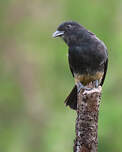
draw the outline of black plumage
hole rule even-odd
[[[71,22],[73,21],[69,22],[65,22],[60,25],[57,29],[57,30],[53,35],[53,37],[62,37],[65,42],[68,46],[69,48],[68,52],[68,56],[69,66],[73,76],[75,80],[75,85],[68,97],[67,97],[65,101],[66,105],[68,105],[73,109],[77,109],[77,83],[81,82],[84,86],[91,82],[98,80],[98,85],[103,85],[107,71],[108,59],[107,49],[104,43],[96,37],[97,36],[86,29],[81,25],[75,22]]]

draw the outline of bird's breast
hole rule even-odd
[[[100,65],[100,63],[101,63],[103,59],[102,60],[100,53],[99,55],[99,51],[90,49],[90,47],[86,45],[81,46],[72,48],[70,48],[69,53],[69,61],[70,67],[71,67],[73,72],[75,73],[86,74],[92,73],[93,74],[97,72],[97,71],[101,71],[102,70],[103,72],[103,65]]]

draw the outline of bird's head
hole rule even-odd
[[[59,37],[63,38],[64,41],[69,45],[73,43],[78,43],[78,42],[83,40],[86,35],[86,31],[88,32],[84,27],[76,22],[70,21],[69,22],[65,22],[59,25],[56,31],[57,32],[54,32],[52,36],[55,38],[55,37]]]

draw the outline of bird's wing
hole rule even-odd
[[[100,85],[102,86],[104,82],[106,76],[108,65],[108,57],[107,59],[104,63],[104,74],[101,81]]]
[[[73,68],[72,70],[72,68],[70,64],[69,63],[70,70],[74,78]]]

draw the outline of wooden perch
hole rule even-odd
[[[77,107],[77,111],[76,128],[76,138],[74,142],[74,152],[97,152],[98,142],[97,132],[98,128],[98,121],[99,107],[101,95],[101,91],[102,89],[100,85],[98,88],[93,88],[95,87],[91,86],[93,89],[89,91],[85,90],[81,90],[79,94],[78,92],[77,98],[78,96]]]

